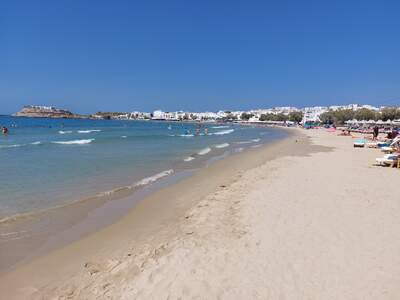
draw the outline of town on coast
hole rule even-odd
[[[184,121],[228,122],[246,122],[255,123],[259,122],[280,124],[281,125],[293,125],[294,123],[309,124],[343,124],[347,121],[352,120],[356,120],[363,123],[382,120],[388,124],[392,122],[396,123],[400,118],[399,106],[384,106],[378,107],[370,105],[348,104],[350,105],[319,106],[299,108],[293,107],[277,107],[261,109],[255,109],[244,111],[222,110],[215,112],[208,111],[204,112],[174,111],[173,112],[158,110],[151,112],[142,112],[138,111],[126,112],[99,112],[92,114],[79,114],[73,113],[65,109],[60,109],[50,106],[30,105],[26,106],[20,111],[14,114],[14,116],[29,117],[70,118],[133,120]]]

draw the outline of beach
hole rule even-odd
[[[341,137],[323,130],[307,130],[293,129],[289,138],[233,155],[209,165],[190,177],[152,193],[140,202],[117,222],[68,245],[6,272],[0,276],[0,290],[4,299],[397,299],[400,292],[400,205],[397,196],[400,170],[373,166],[375,158],[381,156],[378,149],[354,149],[352,137]]]

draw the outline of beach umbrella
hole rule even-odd
[[[379,120],[375,123],[379,124],[383,124],[385,123],[381,120]]]
[[[375,120],[370,119],[367,123],[370,124],[375,124]]]
[[[392,121],[390,119],[386,121],[386,124],[392,124]]]

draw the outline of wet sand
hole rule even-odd
[[[150,195],[118,222],[80,240],[20,267],[0,277],[0,290],[6,299],[196,299],[395,299],[400,293],[400,203],[397,196],[400,170],[372,166],[375,157],[381,156],[378,149],[353,149],[351,137],[340,137],[321,130],[296,132],[291,138],[235,156],[229,157],[203,169],[193,176]]]

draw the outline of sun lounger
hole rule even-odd
[[[385,157],[380,158],[376,158],[376,164],[382,166],[393,166],[397,164],[399,159],[399,155],[397,154],[387,154],[383,156]]]
[[[395,149],[389,146],[385,146],[380,148],[382,152],[387,153],[393,153],[391,152],[395,151]]]
[[[361,147],[361,148],[365,146],[365,140],[363,139],[359,139],[355,141],[354,140],[353,146],[356,147]]]

